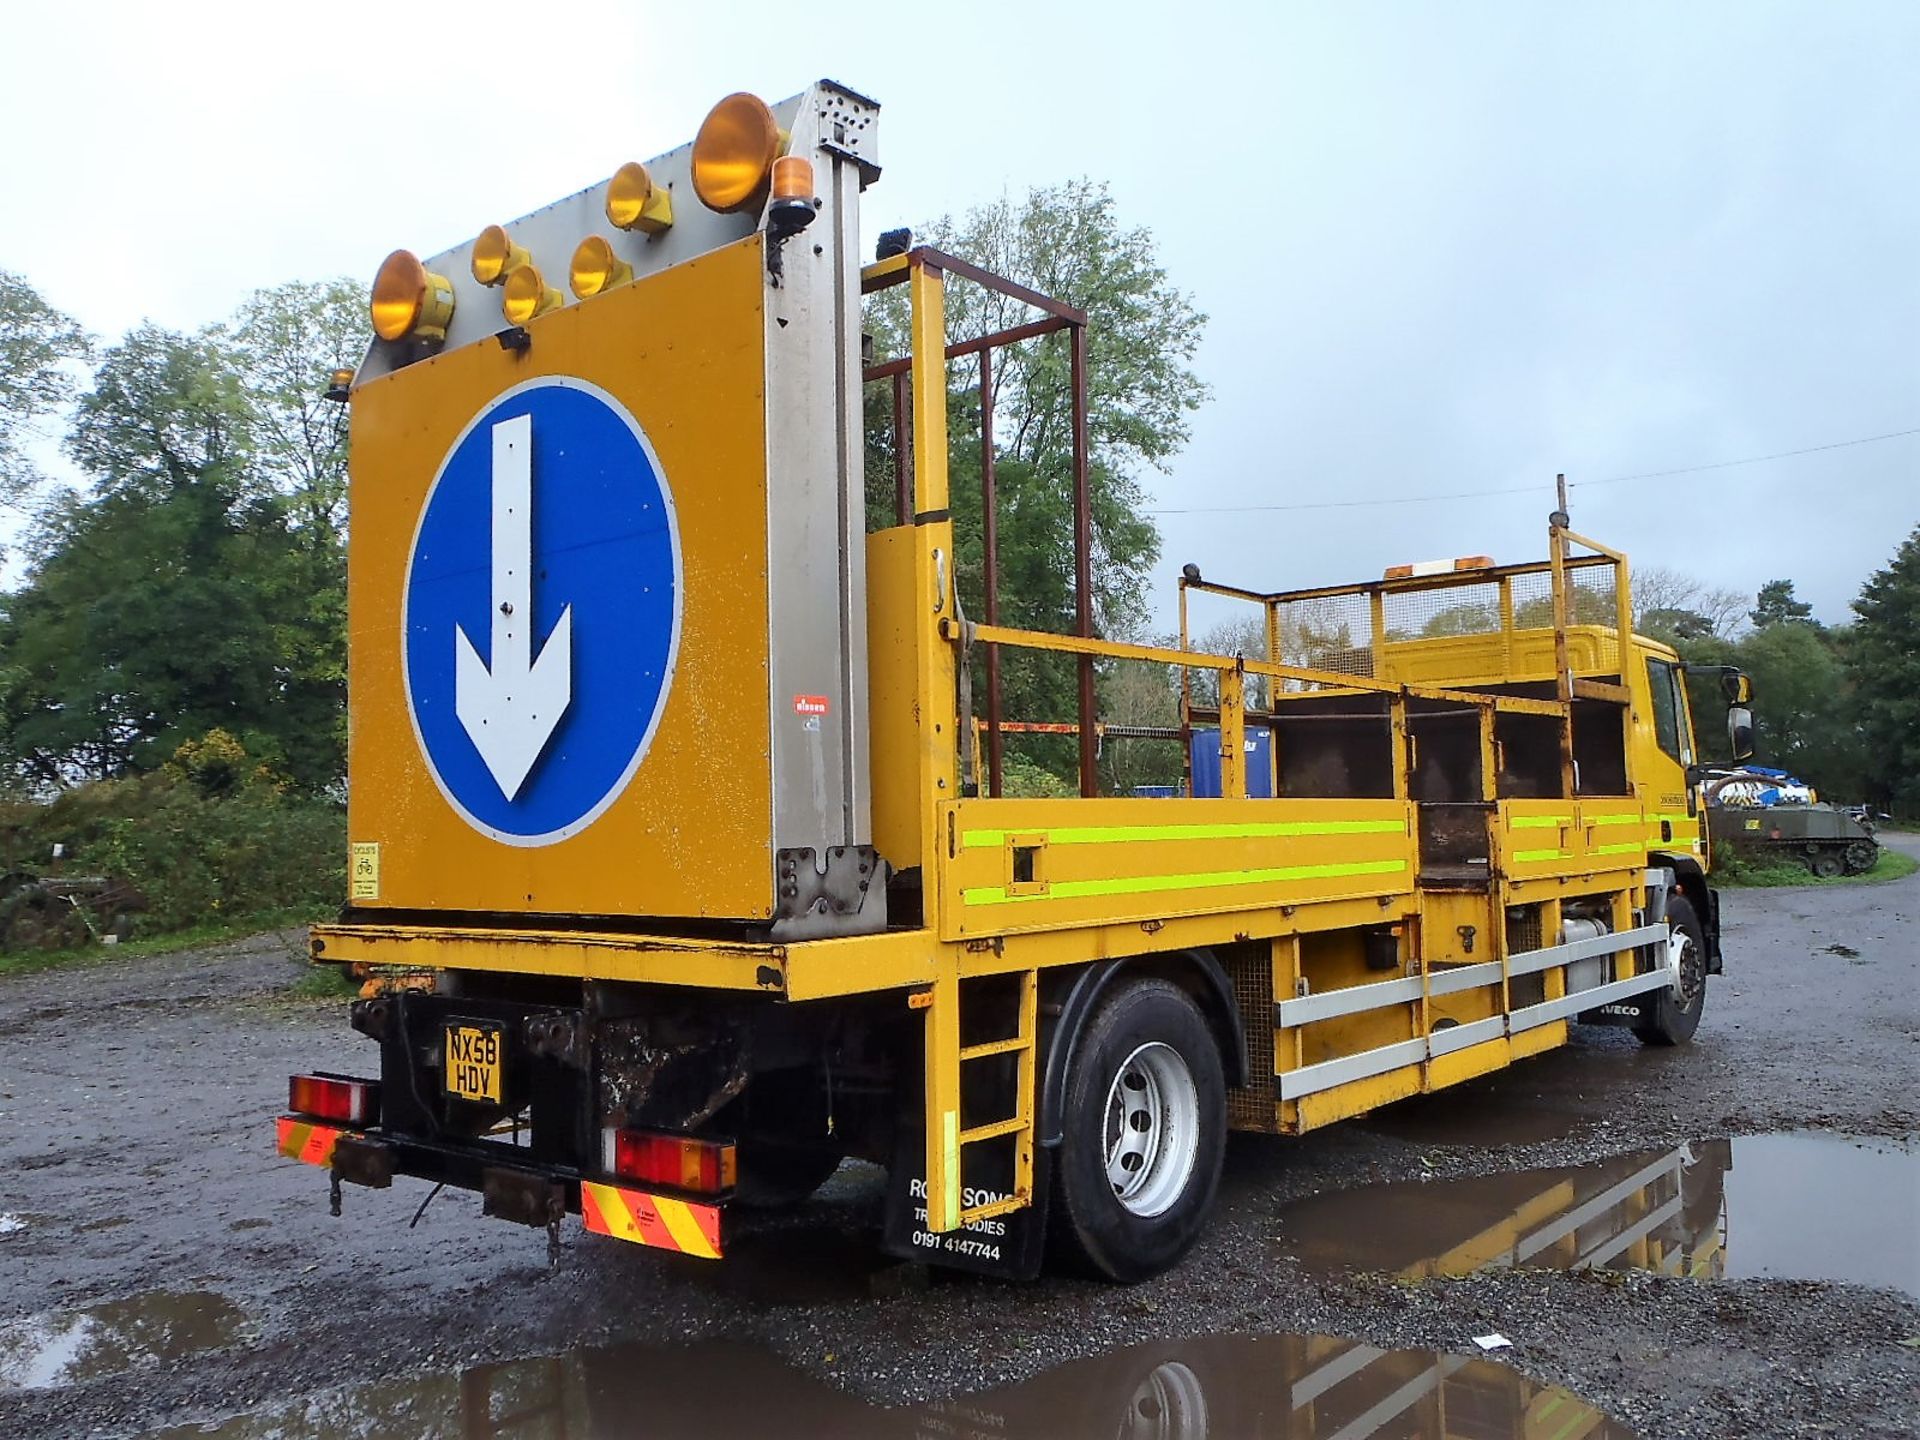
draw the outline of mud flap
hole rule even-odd
[[[940,1234],[928,1228],[924,1179],[925,1155],[923,1131],[913,1126],[901,1126],[889,1178],[883,1245],[884,1252],[902,1259],[1013,1280],[1031,1280],[1038,1275],[1044,1257],[1048,1200],[1053,1152],[1044,1146],[1037,1150],[1034,1167],[1034,1202],[1025,1209],[975,1222],[957,1231]],[[989,1203],[1010,1193],[1012,1184],[1011,1146],[990,1144],[967,1148],[962,1159],[962,1207]]]

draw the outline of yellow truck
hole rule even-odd
[[[889,1169],[888,1249],[932,1263],[1030,1277],[1048,1253],[1100,1276],[1131,1281],[1173,1265],[1207,1222],[1230,1128],[1294,1134],[1563,1045],[1574,1021],[1625,1023],[1659,1044],[1691,1037],[1719,950],[1693,785],[1690,724],[1671,653],[1631,635],[1626,559],[1553,521],[1543,562],[1419,568],[1351,587],[1237,595],[1265,609],[1268,652],[1250,658],[1100,639],[1093,622],[1085,313],[939,250],[893,243],[862,264],[858,205],[879,171],[877,104],[825,81],[778,105],[726,96],[687,144],[435,257],[396,251],[374,280],[371,350],[330,392],[351,408],[349,905],[313,931],[312,958],[367,977],[350,1021],[377,1051],[377,1075],[295,1075],[277,1145],[343,1183],[383,1189],[404,1176],[481,1191],[487,1214],[547,1229],[551,1253],[570,1214],[595,1234],[716,1259],[734,1206],[799,1200],[851,1155]],[[986,604],[970,619],[957,589],[947,427],[950,378],[1034,342],[1063,349],[1074,381],[1075,634],[996,624],[993,419],[983,407]],[[1220,734],[1219,795],[1168,799],[1098,794],[1098,680],[1127,664],[1207,677],[1211,706],[1186,713]],[[999,657],[1041,651],[1078,674],[1079,798],[1002,794]],[[892,393],[895,522],[867,532],[864,423]],[[1033,318],[987,336],[949,337],[943,296],[964,283],[1020,301]],[[874,360],[862,348],[864,296],[901,286],[911,317],[908,353]],[[1245,737],[1264,728],[1276,747],[1272,793],[1248,793]]]

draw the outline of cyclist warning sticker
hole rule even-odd
[[[370,900],[379,898],[380,847],[378,843],[353,843],[350,847],[350,895],[353,900]]]

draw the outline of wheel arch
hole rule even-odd
[[[1162,978],[1176,984],[1196,1002],[1218,1048],[1228,1087],[1245,1086],[1250,1065],[1243,1021],[1227,972],[1210,949],[1192,949],[1094,962],[1067,972],[1056,982],[1060,988],[1045,998],[1048,1010],[1057,1012],[1044,1038],[1039,1105],[1039,1143],[1047,1148],[1059,1145],[1062,1133],[1066,1073],[1079,1037],[1103,998],[1120,984],[1139,978]]]
[[[1656,853],[1649,856],[1649,866],[1666,868],[1674,871],[1676,891],[1689,901],[1705,935],[1709,975],[1722,973],[1721,932],[1718,893],[1709,884],[1706,872],[1699,859],[1691,854]]]

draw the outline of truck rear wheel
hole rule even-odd
[[[1645,1023],[1634,1027],[1634,1033],[1645,1045],[1672,1046],[1688,1042],[1696,1032],[1704,1006],[1706,982],[1706,950],[1704,932],[1690,901],[1676,894],[1668,901],[1669,958],[1678,957],[1679,987],[1663,987],[1656,992]]]
[[[1164,980],[1146,979],[1125,985],[1103,1003],[1078,1038],[1068,1067],[1053,1209],[1054,1238],[1072,1262],[1100,1277],[1124,1283],[1143,1279],[1171,1267],[1195,1242],[1207,1221],[1220,1178],[1226,1131],[1224,1070],[1216,1044],[1198,1007],[1184,991]]]

